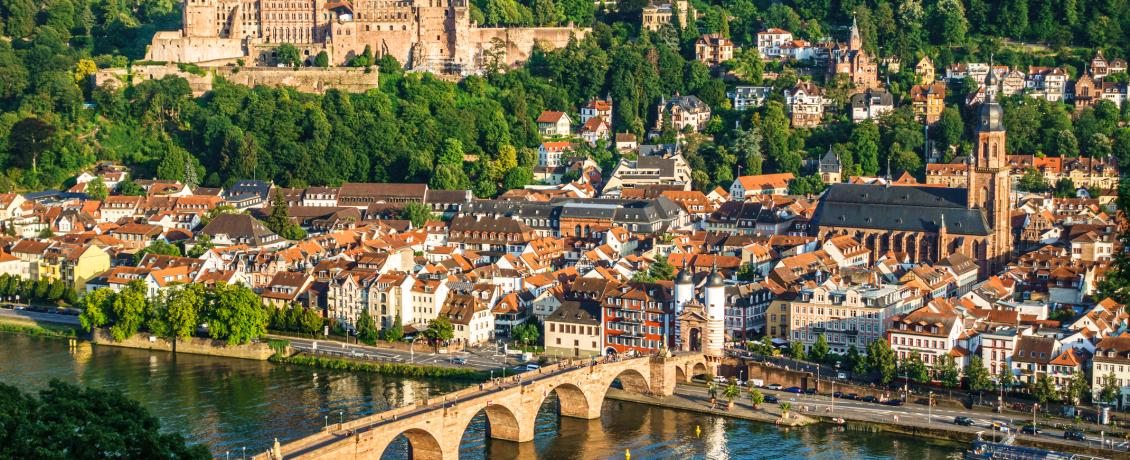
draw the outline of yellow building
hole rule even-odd
[[[765,333],[767,337],[789,340],[789,321],[790,301],[789,297],[780,299],[774,299],[771,303],[768,310],[765,315],[766,324]]]

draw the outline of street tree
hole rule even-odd
[[[530,323],[524,323],[518,325],[513,328],[512,333],[513,338],[525,346],[529,346],[530,343],[536,343],[540,335],[537,325]]]
[[[1056,396],[1055,388],[1049,377],[1045,374],[1038,376],[1035,382],[1030,385],[1029,391],[1036,399],[1042,407],[1046,407],[1047,403],[1053,400]]]
[[[960,371],[953,357],[947,354],[942,357],[934,367],[934,377],[946,387],[951,389],[957,387],[960,383]]]
[[[910,356],[903,360],[901,372],[905,374],[910,379],[918,383],[926,383],[930,381],[930,377],[928,368],[918,353],[912,353]]]
[[[104,326],[110,322],[112,313],[111,305],[116,295],[114,291],[108,288],[102,288],[88,293],[82,297],[80,304],[82,311],[79,316],[80,324],[85,331],[89,332],[96,328]]]
[[[427,328],[424,332],[425,337],[429,339],[433,344],[439,342],[444,342],[453,338],[454,334],[454,329],[450,319],[444,316],[438,316],[438,317],[430,321]]]
[[[967,387],[970,391],[974,391],[980,393],[993,388],[992,381],[987,368],[984,365],[981,357],[974,355],[971,359],[965,373]]]
[[[384,340],[391,342],[397,342],[403,339],[404,333],[401,317],[396,314],[392,325],[388,328],[382,330]]]
[[[1087,379],[1085,373],[1081,371],[1075,371],[1065,387],[1064,385],[1063,394],[1063,399],[1073,405],[1077,405],[1081,403],[1082,398],[1090,389],[1090,384]]]
[[[868,370],[874,373],[878,376],[880,382],[886,384],[890,382],[894,379],[897,368],[895,355],[888,342],[884,339],[879,339],[870,343],[867,348],[867,356]]]
[[[803,344],[797,341],[795,341],[790,344],[789,351],[789,356],[795,359],[802,360],[806,358]]]
[[[209,332],[214,339],[224,340],[230,345],[245,344],[266,334],[268,319],[268,313],[261,300],[252,290],[243,285],[235,284],[218,283],[208,293],[206,301],[207,321]]]
[[[376,325],[375,321],[369,313],[367,309],[363,308],[357,319],[356,328],[356,334],[359,340],[370,345],[374,344],[378,336]]]
[[[202,285],[195,283],[191,283],[169,290],[164,299],[166,320],[169,335],[174,339],[179,338],[190,338],[194,333],[200,322],[200,317],[204,304],[204,290]]]
[[[830,348],[825,335],[822,333],[817,336],[816,341],[809,351],[808,356],[810,360],[818,362],[824,362],[828,357]]]
[[[1097,399],[1101,402],[1107,404],[1114,404],[1117,400],[1120,390],[1117,379],[1113,371],[1110,371],[1107,375],[1103,377],[1102,384]]]
[[[144,317],[148,304],[145,287],[141,281],[133,281],[115,295],[111,303],[112,321],[110,328],[111,336],[117,341],[121,341],[137,333],[145,318]]]

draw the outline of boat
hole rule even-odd
[[[1009,443],[1001,443],[985,441],[974,441],[972,447],[964,452],[963,460],[1108,460],[1103,458],[1086,455],[1065,453],[1034,447],[1015,446]]]

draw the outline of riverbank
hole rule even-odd
[[[288,356],[284,356],[277,354],[270,357],[270,361],[276,363],[315,367],[327,369],[375,373],[384,375],[414,378],[442,378],[455,379],[476,382],[485,381],[489,378],[487,373],[467,368],[432,366],[390,362],[366,361],[343,358],[330,358],[314,356],[300,353]]]
[[[75,327],[61,324],[41,323],[35,321],[4,317],[0,317],[0,333],[8,333],[48,337],[72,339],[78,337],[78,332]]]
[[[229,345],[221,341],[194,337],[186,339],[169,340],[144,333],[139,333],[120,341],[115,340],[106,329],[95,329],[90,333],[90,338],[93,343],[100,345],[149,350],[243,359],[265,361],[276,352],[267,343],[254,343],[242,345]]]
[[[632,393],[616,388],[610,388],[606,394],[606,398],[614,400],[625,401],[656,406],[671,409],[695,412],[703,414],[747,420],[784,426],[803,426],[813,424],[819,421],[799,413],[800,408],[795,408],[789,414],[787,418],[783,418],[778,404],[763,404],[757,409],[743,405],[736,400],[733,410],[725,410],[727,403],[724,399],[717,400],[717,408],[713,409],[701,403],[679,395],[675,395],[667,397],[643,395],[636,393]]]
[[[936,420],[932,422],[909,415],[893,416],[893,412],[882,410],[882,414],[859,411],[837,404],[835,413],[827,413],[828,405],[816,400],[800,400],[792,403],[792,410],[799,416],[816,423],[838,424],[836,419],[842,419],[848,429],[897,434],[959,443],[967,445],[979,436],[990,440],[996,433],[983,427],[954,425]],[[606,398],[626,401],[679,410],[691,411],[716,416],[770,423],[775,423],[780,412],[776,404],[763,404],[757,411],[750,407],[747,395],[743,392],[742,399],[735,400],[735,408],[730,411],[725,410],[725,400],[719,400],[720,409],[711,409],[704,390],[696,387],[693,392],[686,388],[677,389],[675,396],[659,397],[636,394],[610,388]],[[1096,444],[1074,442],[1043,436],[1017,435],[1014,444],[1063,452],[1078,453],[1105,458],[1116,458],[1126,453],[1099,448]]]

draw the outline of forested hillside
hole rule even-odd
[[[834,149],[854,174],[922,172],[925,136],[954,147],[949,156],[968,151],[963,97],[977,83],[951,86],[942,120],[926,134],[904,101],[914,81],[913,63],[929,55],[940,70],[950,63],[978,60],[1024,68],[1029,65],[1063,65],[1074,79],[1098,48],[1110,58],[1123,57],[1130,34],[1130,7],[1125,0],[820,0],[691,2],[700,19],[651,33],[639,29],[640,0],[622,1],[614,11],[571,0],[475,0],[472,14],[486,24],[592,24],[592,35],[558,51],[537,52],[525,68],[450,83],[419,73],[404,73],[393,59],[378,60],[382,88],[363,94],[301,94],[291,90],[241,87],[222,83],[202,98],[193,98],[185,81],[175,78],[147,82],[112,92],[91,87],[87,78],[96,68],[121,67],[141,57],[154,31],[179,28],[179,4],[171,0],[112,1],[108,0],[4,0],[0,2],[4,39],[0,44],[0,190],[22,190],[63,186],[75,173],[99,160],[117,160],[136,166],[136,177],[187,179],[218,186],[243,178],[269,179],[288,186],[364,181],[426,181],[439,188],[469,187],[482,197],[530,182],[539,139],[534,120],[543,109],[574,111],[589,98],[611,96],[615,104],[613,129],[642,134],[655,123],[655,105],[663,96],[694,93],[714,109],[715,117],[703,136],[690,136],[683,146],[698,188],[730,183],[740,164],[743,173],[786,171],[801,173],[803,161]],[[817,79],[842,110],[848,102],[849,85],[838,79],[827,81],[823,67],[761,62],[754,47],[756,31],[780,26],[814,42],[829,37],[842,41],[855,14],[867,47],[882,57],[896,56],[903,64],[899,73],[880,72],[901,107],[880,122],[851,123],[844,109],[833,115],[830,123],[815,129],[791,129],[780,92],[802,79]],[[1109,102],[1073,115],[1071,106],[1015,97],[1005,103],[1011,153],[1116,156],[1130,161],[1130,129],[1118,126],[1128,115]],[[694,40],[703,33],[721,33],[746,48],[717,73],[694,59]],[[776,90],[765,106],[745,112],[729,111],[726,89],[740,83],[772,85]],[[617,155],[599,147],[583,151],[608,168]],[[817,191],[820,181],[797,181],[798,192]],[[668,131],[657,141],[672,141],[675,133]]]

